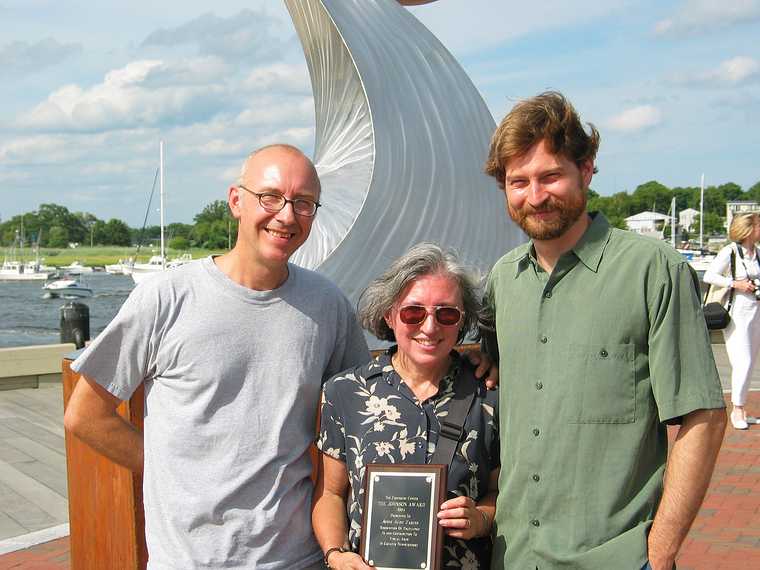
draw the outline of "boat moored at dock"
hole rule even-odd
[[[42,270],[41,266],[34,262],[29,262],[25,263],[18,261],[10,261],[6,260],[0,268],[0,281],[43,281],[49,278],[52,272]]]

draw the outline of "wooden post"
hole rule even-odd
[[[116,464],[98,453],[67,431],[65,435],[66,447],[70,532],[70,562],[72,570],[98,570],[117,567],[124,570],[145,570],[147,563],[147,552],[145,541],[142,484],[142,476]],[[119,406],[118,413],[142,432],[143,426],[144,391],[141,386],[130,399]],[[71,360],[64,359],[62,365],[64,410],[80,376],[69,368]]]

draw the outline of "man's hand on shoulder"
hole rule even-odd
[[[494,364],[488,355],[481,351],[477,350],[471,350],[464,353],[467,359],[476,367],[475,376],[480,380],[485,380],[486,387],[489,389],[494,389],[498,387],[499,381],[499,375],[498,364]]]

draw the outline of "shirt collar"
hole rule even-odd
[[[611,234],[611,228],[605,216],[600,212],[590,212],[591,222],[581,238],[571,250],[585,266],[593,272],[597,272],[603,253]],[[518,261],[516,265],[515,278],[528,267],[537,263],[534,245],[532,239],[524,253]]]
[[[604,215],[600,212],[595,212],[590,214],[592,218],[591,223],[584,234],[572,250],[579,259],[586,267],[592,271],[597,272],[603,254],[611,234],[611,229],[609,223]]]

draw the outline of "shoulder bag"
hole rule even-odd
[[[703,302],[703,312],[708,330],[721,330],[726,328],[731,320],[730,313],[734,298],[734,289],[731,287],[724,288],[711,285],[705,295]],[[730,261],[731,280],[735,279],[736,251],[732,246]]]

